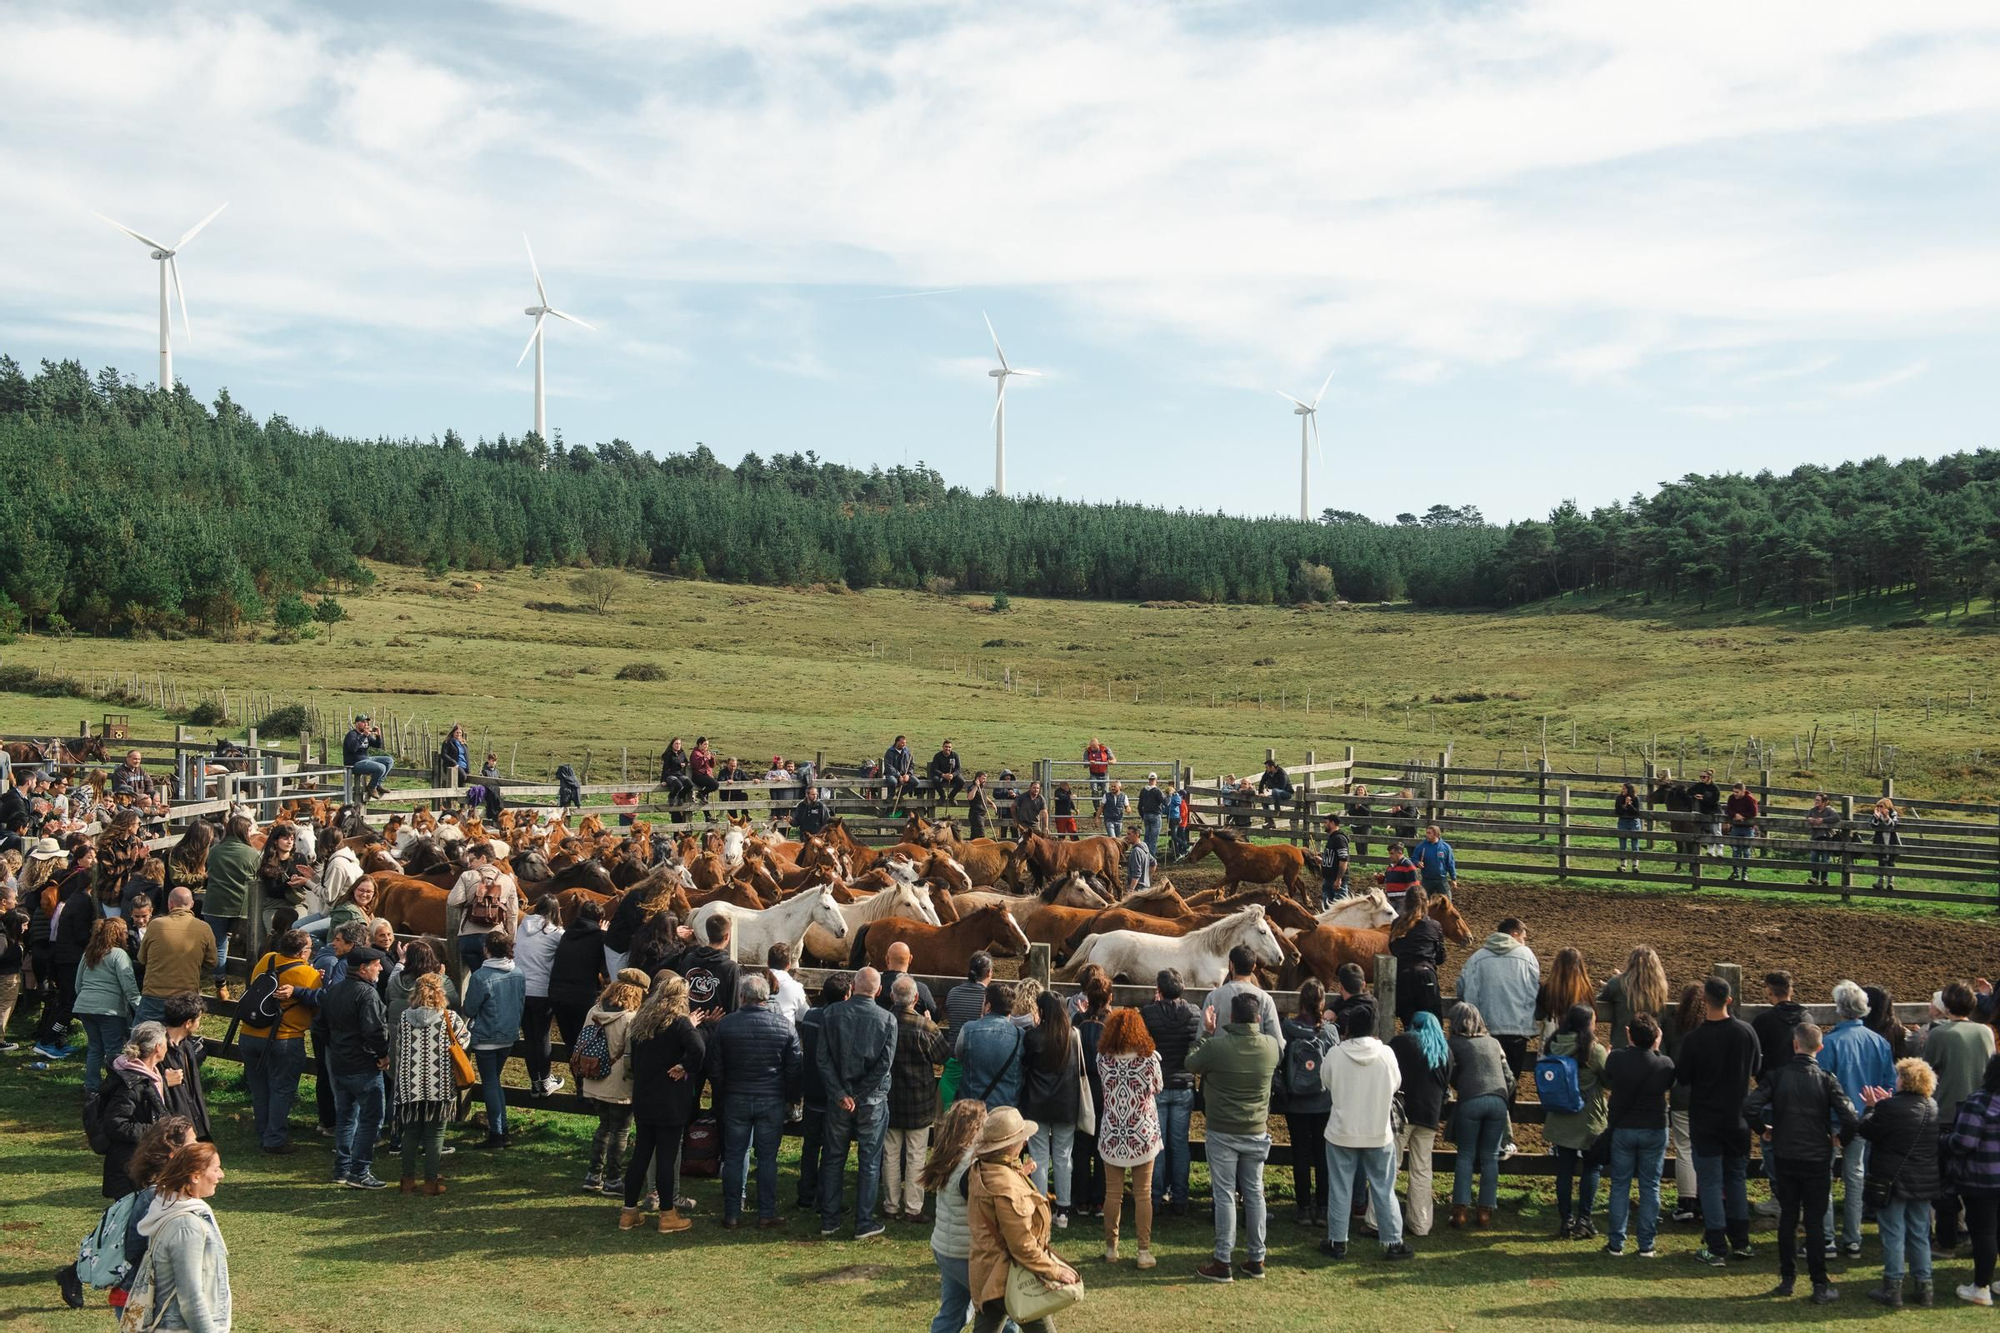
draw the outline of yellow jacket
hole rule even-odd
[[[291,985],[300,990],[314,989],[321,985],[321,975],[306,959],[286,956],[272,952],[265,955],[251,972],[251,979],[277,967],[279,983]],[[309,1028],[313,1014],[311,1007],[299,1000],[295,999],[283,1006],[274,1037],[281,1040],[302,1039]],[[252,1026],[246,1023],[239,1030],[244,1037],[270,1038],[274,1035],[273,1028]]]

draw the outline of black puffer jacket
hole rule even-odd
[[[166,1114],[162,1093],[152,1080],[113,1069],[105,1072],[98,1094],[102,1100],[98,1115],[109,1144],[102,1171],[102,1194],[109,1199],[119,1199],[135,1190],[126,1170],[140,1138],[149,1127]]]
[[[1081,1117],[1080,1074],[1080,1045],[1073,1028],[1068,1048],[1057,1057],[1049,1054],[1040,1027],[1028,1029],[1023,1054],[1024,1077],[1020,1103],[1021,1114],[1042,1124],[1075,1125]]]
[[[1759,1040],[1761,1057],[1757,1072],[1760,1080],[1790,1062],[1793,1055],[1792,1041],[1794,1028],[1808,1020],[1805,1008],[1795,1001],[1787,1000],[1772,1006],[1754,1020],[1751,1025]]]
[[[1202,1020],[1201,1012],[1182,998],[1171,1001],[1153,1001],[1140,1006],[1141,1017],[1161,1057],[1165,1090],[1186,1090],[1195,1087],[1195,1078],[1185,1067],[1186,1057],[1201,1034]]]
[[[607,942],[606,933],[596,925],[580,923],[563,933],[551,963],[548,985],[548,998],[553,1004],[593,1004],[606,983],[604,949]]]
[[[1924,1201],[1937,1199],[1941,1191],[1938,1155],[1938,1108],[1931,1098],[1901,1090],[1870,1109],[1860,1122],[1858,1134],[1872,1145],[1867,1164],[1868,1194]]]
[[[1837,1122],[1842,1143],[1852,1142],[1859,1122],[1851,1103],[1835,1077],[1819,1067],[1811,1055],[1799,1054],[1789,1063],[1774,1070],[1748,1095],[1743,1114],[1752,1126],[1771,1128],[1771,1153],[1789,1168],[1832,1162],[1830,1128]]]
[[[694,1119],[697,1090],[703,1085],[708,1046],[704,1032],[685,1017],[679,1017],[649,1038],[631,1044],[629,1051],[633,1082],[633,1110],[635,1120],[646,1124],[685,1125]],[[679,1065],[686,1077],[676,1080],[668,1072]]]

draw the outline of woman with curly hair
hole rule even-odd
[[[967,1194],[964,1178],[973,1161],[973,1147],[988,1116],[984,1102],[968,1099],[954,1102],[934,1132],[927,1159],[917,1179],[922,1189],[936,1196],[936,1215],[930,1244],[940,1276],[940,1306],[930,1325],[931,1333],[959,1333],[974,1315],[968,1270],[971,1246],[967,1213]]]
[[[1653,946],[1642,944],[1631,949],[1623,969],[1613,973],[1597,996],[1597,1001],[1611,1006],[1611,1049],[1623,1049],[1628,1043],[1627,1031],[1633,1016],[1643,1013],[1664,1024],[1664,1016],[1672,1001],[1663,964]]]
[[[1164,1147],[1155,1099],[1164,1086],[1162,1063],[1139,1010],[1123,1006],[1107,1012],[1097,1046],[1095,1065],[1103,1090],[1098,1110],[1096,1144],[1105,1168],[1105,1260],[1117,1262],[1124,1186],[1129,1173],[1135,1205],[1139,1268],[1152,1268],[1156,1262],[1151,1251],[1154,1162]]]
[[[696,1096],[703,1079],[708,1043],[697,1015],[690,1015],[687,983],[674,973],[660,975],[627,1030],[632,1082],[632,1113],[636,1128],[631,1157],[625,1169],[624,1204],[618,1223],[621,1230],[635,1229],[642,1217],[640,1206],[649,1168],[655,1168],[656,1192],[664,1207],[657,1224],[661,1234],[685,1231],[693,1225],[675,1206],[682,1136],[695,1111]]]

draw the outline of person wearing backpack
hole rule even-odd
[[[1560,1098],[1544,1097],[1544,1140],[1552,1146],[1556,1160],[1556,1191],[1559,1219],[1558,1239],[1591,1240],[1598,1234],[1591,1221],[1601,1170],[1588,1150],[1596,1138],[1605,1132],[1607,1121],[1607,1088],[1603,1075],[1606,1059],[1605,1047],[1594,1039],[1595,1013],[1591,1005],[1574,1005],[1536,1063],[1536,1085],[1539,1092],[1548,1086],[1543,1077],[1545,1070],[1559,1070],[1564,1084]],[[1572,1185],[1581,1182],[1572,1204]]]
[[[1397,960],[1396,1017],[1406,1028],[1419,1008],[1441,1016],[1443,1007],[1439,977],[1447,958],[1445,938],[1441,926],[1429,916],[1429,894],[1420,886],[1412,886],[1405,895],[1402,917],[1391,927],[1390,954]]]
[[[219,1154],[212,1144],[198,1142],[177,1150],[155,1180],[155,1197],[137,1228],[149,1245],[129,1291],[127,1319],[138,1309],[137,1327],[152,1330],[185,1330],[189,1333],[229,1333],[233,1320],[226,1245],[207,1199],[212,1197],[224,1176]]]
[[[1352,1016],[1346,1037],[1321,1062],[1320,1074],[1331,1104],[1323,1136],[1331,1187],[1326,1211],[1327,1231],[1319,1250],[1333,1260],[1345,1259],[1351,1220],[1352,1183],[1359,1176],[1366,1181],[1370,1199],[1384,1201],[1376,1214],[1383,1259],[1408,1260],[1414,1252],[1403,1236],[1401,1208],[1394,1206],[1397,1153],[1396,1101],[1402,1083],[1398,1058],[1375,1037],[1370,1015]]]
[[[466,867],[447,896],[447,911],[459,909],[457,948],[468,972],[479,969],[485,961],[484,943],[487,936],[496,931],[512,935],[519,912],[519,898],[514,878],[496,866],[490,841],[469,839],[464,842]]]
[[[483,961],[466,982],[465,1012],[472,1029],[472,1053],[478,1067],[480,1087],[486,1111],[486,1138],[477,1146],[487,1149],[504,1149],[509,1146],[507,1109],[501,1076],[504,1064],[519,1033],[525,1000],[525,981],[514,965],[511,937],[497,929],[487,934],[482,945]]]
[[[157,1022],[142,1022],[135,1027],[94,1098],[86,1098],[86,1120],[93,1116],[105,1143],[102,1188],[104,1198],[117,1199],[134,1190],[126,1167],[146,1129],[167,1114],[160,1066],[166,1057],[168,1042],[165,1028]]]
[[[309,934],[295,928],[280,936],[273,950],[255,964],[237,1011],[240,1019],[239,1050],[253,1111],[253,1127],[264,1153],[281,1156],[291,1152],[289,1118],[307,1060],[304,1036],[312,1023],[312,1008],[295,993],[320,986],[320,973],[306,960],[312,946]],[[280,998],[281,986],[293,986],[293,998]]]
[[[623,1195],[624,1161],[629,1144],[632,1120],[632,1080],[629,1041],[632,1019],[646,995],[644,974],[628,970],[606,987],[590,1011],[571,1051],[570,1068],[584,1096],[594,1102],[599,1118],[583,1187],[587,1191]]]
[[[192,1128],[184,1117],[166,1116],[148,1127],[131,1154],[126,1173],[135,1190],[113,1201],[102,1213],[96,1226],[80,1242],[76,1261],[57,1271],[57,1281],[65,1304],[74,1309],[85,1308],[85,1287],[109,1291],[113,1310],[123,1306],[124,1288],[144,1254],[145,1240],[136,1232],[136,1224],[145,1214],[153,1196],[152,1183],[162,1167],[178,1148],[195,1141]]]
[[[1334,1045],[1332,1034],[1325,1030],[1325,989],[1316,979],[1306,978],[1299,986],[1297,1015],[1283,1020],[1282,1029],[1285,1045],[1273,1098],[1273,1110],[1285,1113],[1290,1143],[1312,1145],[1314,1150],[1291,1153],[1296,1219],[1300,1225],[1319,1225],[1325,1222],[1328,1194],[1326,1155],[1316,1147],[1324,1140],[1331,1099],[1322,1082],[1321,1068],[1327,1051]]]

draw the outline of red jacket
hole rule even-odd
[[[1744,825],[1754,824],[1759,814],[1758,803],[1755,796],[1747,792],[1740,795],[1732,793],[1725,802],[1725,813],[1730,823],[1734,824],[1738,822],[1739,817]]]
[[[1089,772],[1094,776],[1103,776],[1107,774],[1109,764],[1116,759],[1109,747],[1100,743],[1087,746],[1084,753],[1084,757],[1089,767]]]
[[[690,770],[697,777],[712,777],[714,768],[714,757],[711,751],[698,748],[689,755]]]

